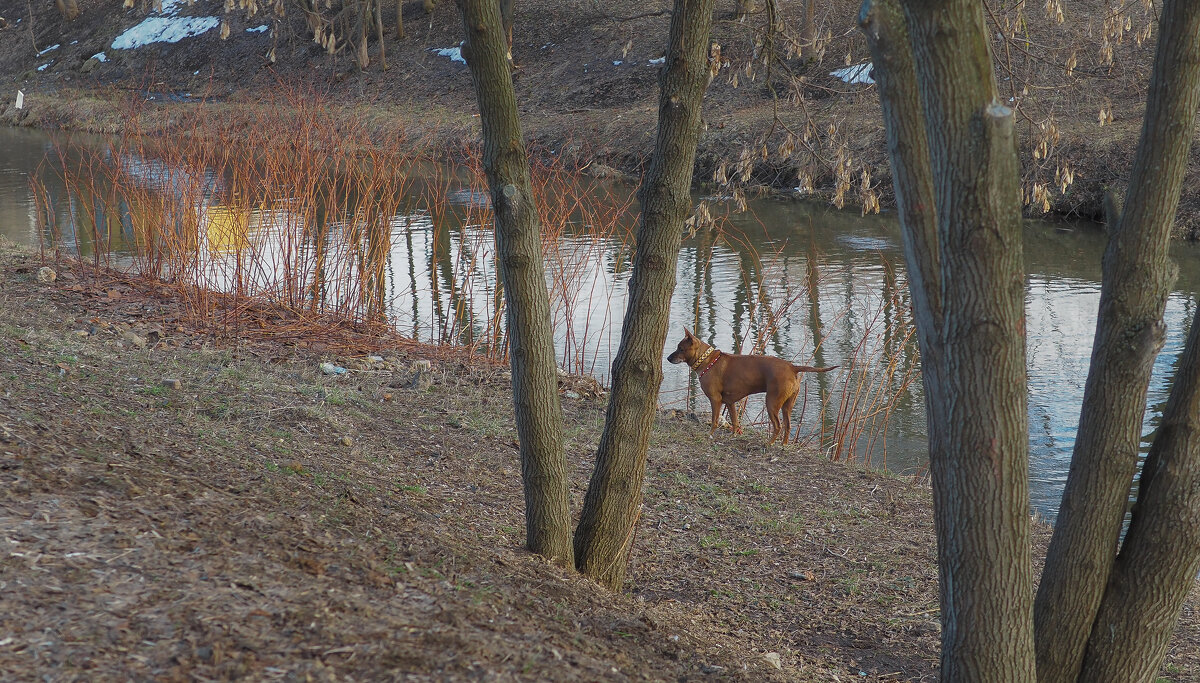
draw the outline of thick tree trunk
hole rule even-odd
[[[1164,5],[1155,64],[1143,128],[1123,212],[1117,224],[1109,226],[1110,240],[1104,259],[1104,271],[1096,334],[1072,463],[1035,605],[1039,678],[1048,682],[1076,681],[1090,633],[1093,640],[1092,656],[1097,656],[1096,614],[1109,582],[1137,460],[1149,379],[1164,337],[1163,313],[1175,272],[1166,252],[1192,138],[1195,113],[1200,100],[1200,7],[1195,3],[1168,0]],[[1155,576],[1148,573],[1139,579],[1154,583]]]
[[[466,36],[463,52],[472,75],[479,107],[484,140],[483,161],[490,187],[494,213],[498,268],[505,284],[506,320],[509,337],[513,395],[525,497],[527,548],[562,566],[573,566],[566,466],[561,433],[562,419],[548,294],[546,289],[538,214],[534,204],[528,162],[521,132],[498,3],[493,0],[459,0]]]
[[[605,586],[618,590],[624,580],[629,552],[641,504],[648,443],[662,377],[661,362],[669,320],[670,301],[676,282],[676,266],[683,224],[691,208],[690,190],[700,126],[701,103],[709,76],[708,57],[714,0],[675,0],[671,22],[667,64],[661,78],[659,124],[654,155],[639,194],[642,210],[621,340],[613,366],[613,384],[604,429],[575,541],[576,563],[580,571]]]
[[[395,14],[396,34],[397,40],[402,40],[406,37],[403,20],[403,0],[395,0]]]
[[[920,152],[905,149],[907,132],[918,123],[913,96],[902,91],[907,78],[902,32],[892,5],[864,6],[863,21],[894,27],[871,40],[882,59],[884,98],[900,98],[889,104],[888,123],[892,158],[902,160],[897,175],[911,276],[921,285],[914,289],[931,434],[930,455],[938,544],[942,622],[942,681],[985,680],[1028,681],[1035,677],[1031,610],[1032,576],[1029,541],[1026,390],[1019,176],[1011,112],[996,97],[988,38],[981,5],[965,0],[906,2],[905,15],[925,126],[933,191],[930,203]],[[936,244],[931,240],[927,214],[936,207]]]

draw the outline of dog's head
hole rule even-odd
[[[680,341],[676,350],[667,357],[668,362],[675,364],[682,363],[693,364],[695,360],[703,351],[705,345],[689,330],[685,326],[684,330],[685,334],[684,340]]]

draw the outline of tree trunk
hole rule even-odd
[[[814,46],[819,35],[815,14],[815,0],[805,0],[804,7],[805,8],[801,36],[802,44],[807,48]]]
[[[500,8],[504,33],[506,41],[506,56],[510,63],[512,62],[513,28],[515,16],[514,15],[514,4],[515,0],[500,0]]]
[[[926,397],[940,385],[938,375],[941,365],[939,336],[942,324],[937,222],[937,216],[925,123],[906,20],[897,0],[865,0],[858,19],[872,55],[874,75],[879,91],[903,241],[913,313],[922,361],[922,380]],[[929,428],[929,453],[938,453],[937,460],[949,457],[940,431]],[[934,402],[926,400],[925,404],[927,425],[944,424],[943,420],[933,412]]]
[[[1112,570],[1090,635],[1078,681],[1152,681],[1158,672],[1184,600],[1200,568],[1200,322],[1195,320],[1173,381],[1172,390],[1139,482],[1139,493],[1130,526]],[[1168,0],[1163,5],[1158,46],[1143,131],[1121,231],[1167,235],[1174,218],[1194,133],[1195,115],[1200,102],[1200,7],[1196,3]],[[1176,268],[1164,259],[1153,263],[1150,281],[1168,288]],[[1160,327],[1163,308],[1158,308]]]
[[[386,47],[384,37],[383,11],[382,6],[383,0],[372,0],[373,4],[377,39],[379,43],[381,67],[385,72],[388,68],[386,58]]]
[[[1200,570],[1200,318],[1193,324],[1157,434],[1142,472],[1139,495],[1130,526],[1116,562],[1088,643],[1078,681],[1097,682],[1155,681],[1184,601]]]
[[[936,342],[941,323],[940,284],[938,249],[937,217],[925,124],[910,41],[904,16],[897,0],[866,0],[860,14],[860,26],[866,35],[872,56],[875,78],[879,90],[898,209],[902,230],[909,284],[922,353]],[[923,372],[936,371],[940,364],[936,358],[923,357]]]
[[[362,71],[369,67],[370,61],[367,46],[367,25],[371,21],[370,4],[368,0],[359,0],[357,4],[356,22],[354,32],[357,37],[357,44],[354,48],[354,58],[359,70]]]
[[[79,17],[81,13],[77,0],[56,0],[56,6],[63,18],[69,21],[73,20]]]
[[[1096,333],[1073,458],[1035,605],[1039,676],[1042,681],[1076,681],[1090,633],[1096,645],[1096,614],[1109,581],[1137,461],[1149,380],[1166,332],[1162,314],[1176,272],[1167,255],[1171,225],[1179,199],[1200,93],[1200,11],[1195,3],[1166,1],[1159,26],[1159,40],[1142,133],[1122,214],[1116,225],[1110,225]],[[1148,574],[1139,579],[1154,583],[1156,575]]]
[[[403,0],[395,0],[395,10],[396,32],[396,36],[398,40],[402,40],[406,37],[403,20]]]
[[[566,466],[561,433],[562,415],[557,386],[557,375],[549,301],[545,280],[539,220],[532,192],[529,167],[521,132],[498,3],[487,0],[459,0],[466,36],[463,51],[472,75],[479,107],[484,140],[483,163],[491,190],[499,273],[505,284],[506,320],[509,335],[513,398],[519,442],[526,508],[527,548],[562,566],[573,566]]]
[[[676,283],[676,266],[683,224],[691,208],[690,191],[700,127],[701,102],[709,77],[708,57],[714,0],[676,0],[671,18],[667,64],[660,79],[659,124],[653,158],[639,194],[642,212],[636,239],[636,250],[620,344],[612,369],[613,384],[594,473],[589,484],[575,538],[576,566],[590,578],[614,590],[621,586],[627,569],[627,559],[640,510],[647,449],[662,375],[661,362],[669,321],[670,300]]]
[[[930,428],[930,456],[938,545],[942,623],[941,680],[1033,680],[1035,673],[1031,618],[1032,569],[1030,560],[1027,473],[1027,428],[1019,175],[1011,111],[997,100],[982,6],[967,0],[906,2],[903,25],[891,2],[866,3],[861,17],[876,55],[889,138],[914,297]],[[920,125],[922,111],[927,144],[911,133]],[[914,93],[904,88],[914,81],[920,94],[920,113]],[[925,152],[913,146],[926,145],[929,173],[923,171]],[[930,226],[930,213],[936,211],[936,229]]]

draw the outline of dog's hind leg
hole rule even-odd
[[[771,436],[766,445],[770,446],[777,440],[780,435],[781,428],[779,414],[780,410],[780,406],[775,397],[768,393],[766,401],[766,409],[772,428]],[[784,444],[787,440],[787,435],[784,431]],[[787,417],[785,412],[784,418],[786,421]]]
[[[790,433],[790,420],[793,408],[800,392],[797,391],[783,402],[782,410],[783,434],[783,445],[788,444]]]
[[[730,402],[726,404],[730,415],[731,426],[731,430],[734,435],[741,434],[741,429],[739,423],[739,417],[736,402]]]

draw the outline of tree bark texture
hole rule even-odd
[[[500,0],[500,7],[502,22],[506,43],[506,56],[510,63],[512,61],[513,29],[515,17],[515,10],[514,6],[515,0]]]
[[[667,62],[660,78],[659,123],[654,153],[639,193],[642,211],[636,238],[636,250],[620,344],[613,364],[611,393],[603,432],[575,540],[576,565],[582,573],[613,590],[621,588],[627,569],[627,560],[640,511],[647,450],[662,375],[661,362],[669,321],[670,302],[676,283],[676,267],[684,221],[691,209],[690,190],[700,126],[701,103],[709,77],[708,59],[714,0],[675,0],[670,26]]]
[[[1158,431],[1142,471],[1138,501],[1120,553],[1117,558],[1086,649],[1078,681],[1099,682],[1155,681],[1186,597],[1200,571],[1200,320],[1194,320]]]
[[[1102,679],[1079,676],[1090,634],[1089,657],[1105,654],[1096,615],[1106,591],[1116,589],[1110,578],[1138,456],[1148,385],[1156,356],[1164,341],[1163,313],[1176,270],[1167,255],[1170,230],[1177,206],[1200,97],[1200,7],[1195,3],[1166,0],[1161,17],[1158,44],[1142,132],[1120,220],[1109,229],[1096,333],[1072,462],[1035,605],[1039,679],[1048,682]],[[1156,572],[1141,575],[1140,580],[1157,583]],[[1116,566],[1129,564],[1125,550]]]
[[[935,344],[941,325],[940,282],[938,248],[937,217],[925,124],[910,41],[904,15],[897,0],[865,0],[858,20],[870,47],[875,78],[879,91],[900,221],[909,283],[921,349],[924,355]],[[937,359],[923,356],[923,373],[935,372],[940,365]]]
[[[921,374],[925,395],[930,396],[943,384],[939,374],[942,367],[940,333],[942,327],[940,269],[937,216],[925,123],[906,21],[898,0],[865,0],[859,16],[860,27],[866,36],[880,98],[899,217],[914,318],[921,357]],[[934,411],[943,404],[925,400],[930,459],[944,460],[950,456],[947,442],[933,425],[945,424],[946,419]]]
[[[1115,562],[1088,643],[1078,681],[1153,681],[1159,670],[1184,599],[1200,570],[1200,331],[1200,320],[1194,320],[1157,433],[1141,473],[1139,493],[1129,528]],[[1144,176],[1135,172],[1130,181],[1161,186],[1147,197],[1131,189],[1124,216],[1167,231],[1174,218],[1200,100],[1200,8],[1194,3],[1169,0],[1164,5],[1160,28],[1160,37],[1138,161],[1151,168]],[[1155,281],[1170,280],[1175,267],[1165,265]],[[1132,201],[1159,202],[1157,207],[1131,207]],[[1156,145],[1147,141],[1148,137],[1167,137]]]
[[[532,191],[528,162],[520,127],[498,2],[494,0],[459,0],[466,36],[463,51],[474,81],[483,133],[483,163],[489,183],[495,219],[497,261],[504,288],[514,404],[526,508],[527,548],[562,566],[573,566],[567,474],[561,431],[562,422],[548,293],[546,287],[539,221]]]
[[[930,459],[938,540],[942,634],[941,680],[950,681],[994,680],[1031,681],[1035,676],[1031,612],[1032,572],[1030,561],[1023,265],[1021,259],[1020,191],[1012,112],[997,100],[982,5],[966,0],[916,0],[903,4],[904,22],[891,1],[865,3],[860,20],[866,27],[880,81],[917,318],[930,433]],[[925,141],[912,135],[923,124]]]

